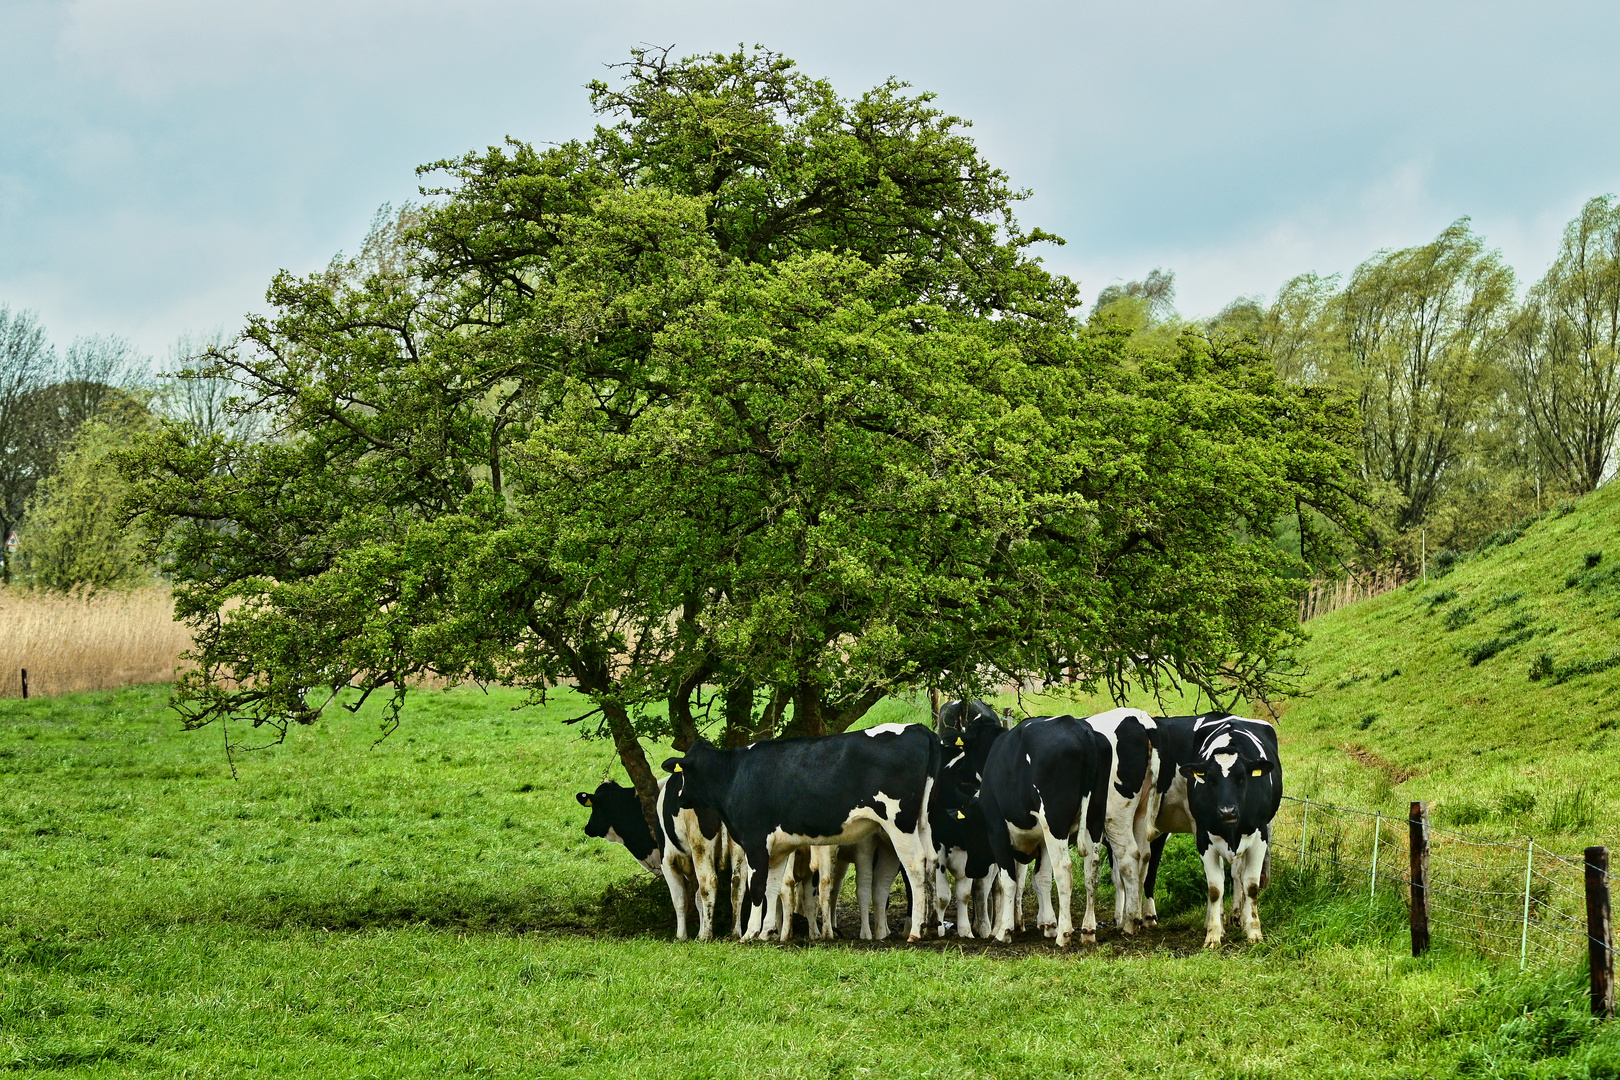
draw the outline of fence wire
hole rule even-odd
[[[1518,963],[1522,967],[1575,960],[1586,955],[1588,938],[1585,916],[1584,855],[1572,858],[1549,850],[1529,839],[1515,843],[1487,840],[1429,826],[1429,920],[1431,939]],[[1347,893],[1361,892],[1371,900],[1393,893],[1410,903],[1409,821],[1405,815],[1363,811],[1287,796],[1272,825],[1272,872],[1311,872]]]

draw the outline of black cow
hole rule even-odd
[[[1014,893],[1019,867],[1041,854],[1059,889],[1059,908],[1054,935],[1060,948],[1068,946],[1073,930],[1071,909],[1072,879],[1069,839],[1077,834],[1084,853],[1090,851],[1103,840],[1113,759],[1108,740],[1085,722],[1070,716],[1029,718],[995,740],[985,762],[980,798],[990,844],[1002,874],[998,884],[1000,897],[995,936],[1002,942],[1010,941],[1017,897]],[[1094,872],[1087,880],[1087,917],[1082,926],[1082,942],[1095,942],[1094,898],[1097,883]]]
[[[655,874],[661,873],[662,845],[648,827],[635,791],[606,780],[592,793],[580,792],[576,794],[577,802],[592,811],[584,829],[587,836],[622,844],[644,868]]]
[[[921,938],[932,882],[933,849],[927,812],[941,756],[937,737],[922,725],[889,724],[858,731],[820,737],[762,741],[743,748],[719,749],[700,739],[681,757],[666,760],[664,769],[685,774],[682,804],[717,809],[746,856],[751,870],[749,886],[750,923],[744,939],[760,936],[763,929],[774,925],[785,861],[795,850],[812,845],[852,845],[876,830],[885,832],[906,874],[912,897],[909,940]]]
[[[1265,721],[1241,718],[1221,711],[1195,716],[1157,718],[1162,759],[1158,786],[1162,799],[1154,827],[1145,890],[1144,913],[1150,923],[1157,921],[1153,894],[1159,862],[1168,833],[1193,833],[1204,865],[1209,898],[1205,947],[1218,947],[1223,939],[1222,904],[1226,864],[1232,866],[1234,918],[1239,918],[1249,942],[1262,941],[1257,901],[1269,850],[1270,824],[1281,803],[1283,778],[1275,729]]]

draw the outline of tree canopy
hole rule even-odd
[[[196,375],[233,378],[274,422],[266,440],[169,421],[121,459],[155,550],[177,582],[177,612],[197,629],[197,666],[176,688],[188,724],[237,718],[278,728],[312,719],[347,686],[395,696],[426,674],[547,688],[566,678],[591,699],[646,805],[655,789],[637,734],[687,744],[700,730],[704,687],[724,697],[727,740],[844,729],[886,693],[928,685],[965,693],[997,682],[1074,679],[1087,686],[1186,680],[1224,698],[1275,691],[1297,636],[1289,556],[1269,541],[1272,521],[1294,514],[1313,566],[1332,556],[1318,522],[1355,526],[1354,409],[1322,388],[1286,384],[1254,345],[1188,330],[1152,357],[1132,353],[1119,326],[1078,321],[1076,285],[1044,268],[1030,246],[1056,239],[1015,221],[1019,192],[979,154],[961,122],[894,81],[849,100],[770,51],[679,59],[638,50],[618,86],[592,85],[592,102],[607,122],[589,139],[540,149],[517,141],[425,167],[427,202],[383,223],[361,254],[308,277],[279,274],[267,294],[273,308]]]

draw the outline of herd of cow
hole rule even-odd
[[[1073,934],[1071,842],[1082,855],[1086,898],[1080,940],[1096,941],[1095,896],[1103,850],[1109,854],[1116,926],[1127,935],[1156,924],[1155,881],[1167,834],[1193,833],[1208,885],[1205,946],[1222,943],[1225,875],[1230,866],[1232,915],[1251,942],[1262,939],[1256,898],[1267,873],[1271,821],[1281,803],[1282,777],[1273,726],[1221,712],[1158,718],[1127,707],[1088,717],[1032,717],[1009,728],[983,701],[956,701],[941,708],[938,733],[920,724],[889,724],[832,736],[774,740],[724,750],[699,739],[683,755],[664,762],[654,830],[649,828],[633,790],[610,782],[576,797],[591,813],[585,833],[622,844],[649,870],[666,877],[680,939],[686,939],[689,907],[695,909],[699,939],[710,939],[719,884],[729,869],[735,936],[748,940],[776,932],[787,941],[795,913],[805,916],[811,937],[834,937],[837,898],[849,864],[855,864],[862,939],[887,936],[887,897],[902,870],[910,899],[908,938],[914,942],[930,931],[1006,941],[1022,926],[1026,878],[1034,876],[1040,930],[1066,948]],[[952,895],[957,903],[954,923],[946,919]]]

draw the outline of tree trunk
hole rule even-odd
[[[722,743],[727,747],[742,747],[754,740],[753,710],[755,687],[749,682],[726,688],[723,705],[725,730]]]
[[[847,730],[860,719],[887,694],[886,689],[879,687],[868,687],[855,697],[825,708],[823,712],[825,729],[831,733],[840,733]],[[937,730],[938,703],[936,690],[936,696],[932,704],[934,716],[932,721]]]
[[[634,787],[649,827],[656,837],[658,781],[650,766],[625,709],[617,703],[603,704],[603,712],[621,761]]]
[[[763,714],[759,728],[755,731],[755,738],[759,739],[776,737],[777,730],[781,717],[792,697],[786,687],[773,685],[770,699]]]
[[[792,697],[793,707],[792,719],[784,732],[784,736],[819,736],[825,734],[822,712],[821,689],[810,681],[802,681],[794,688]]]

